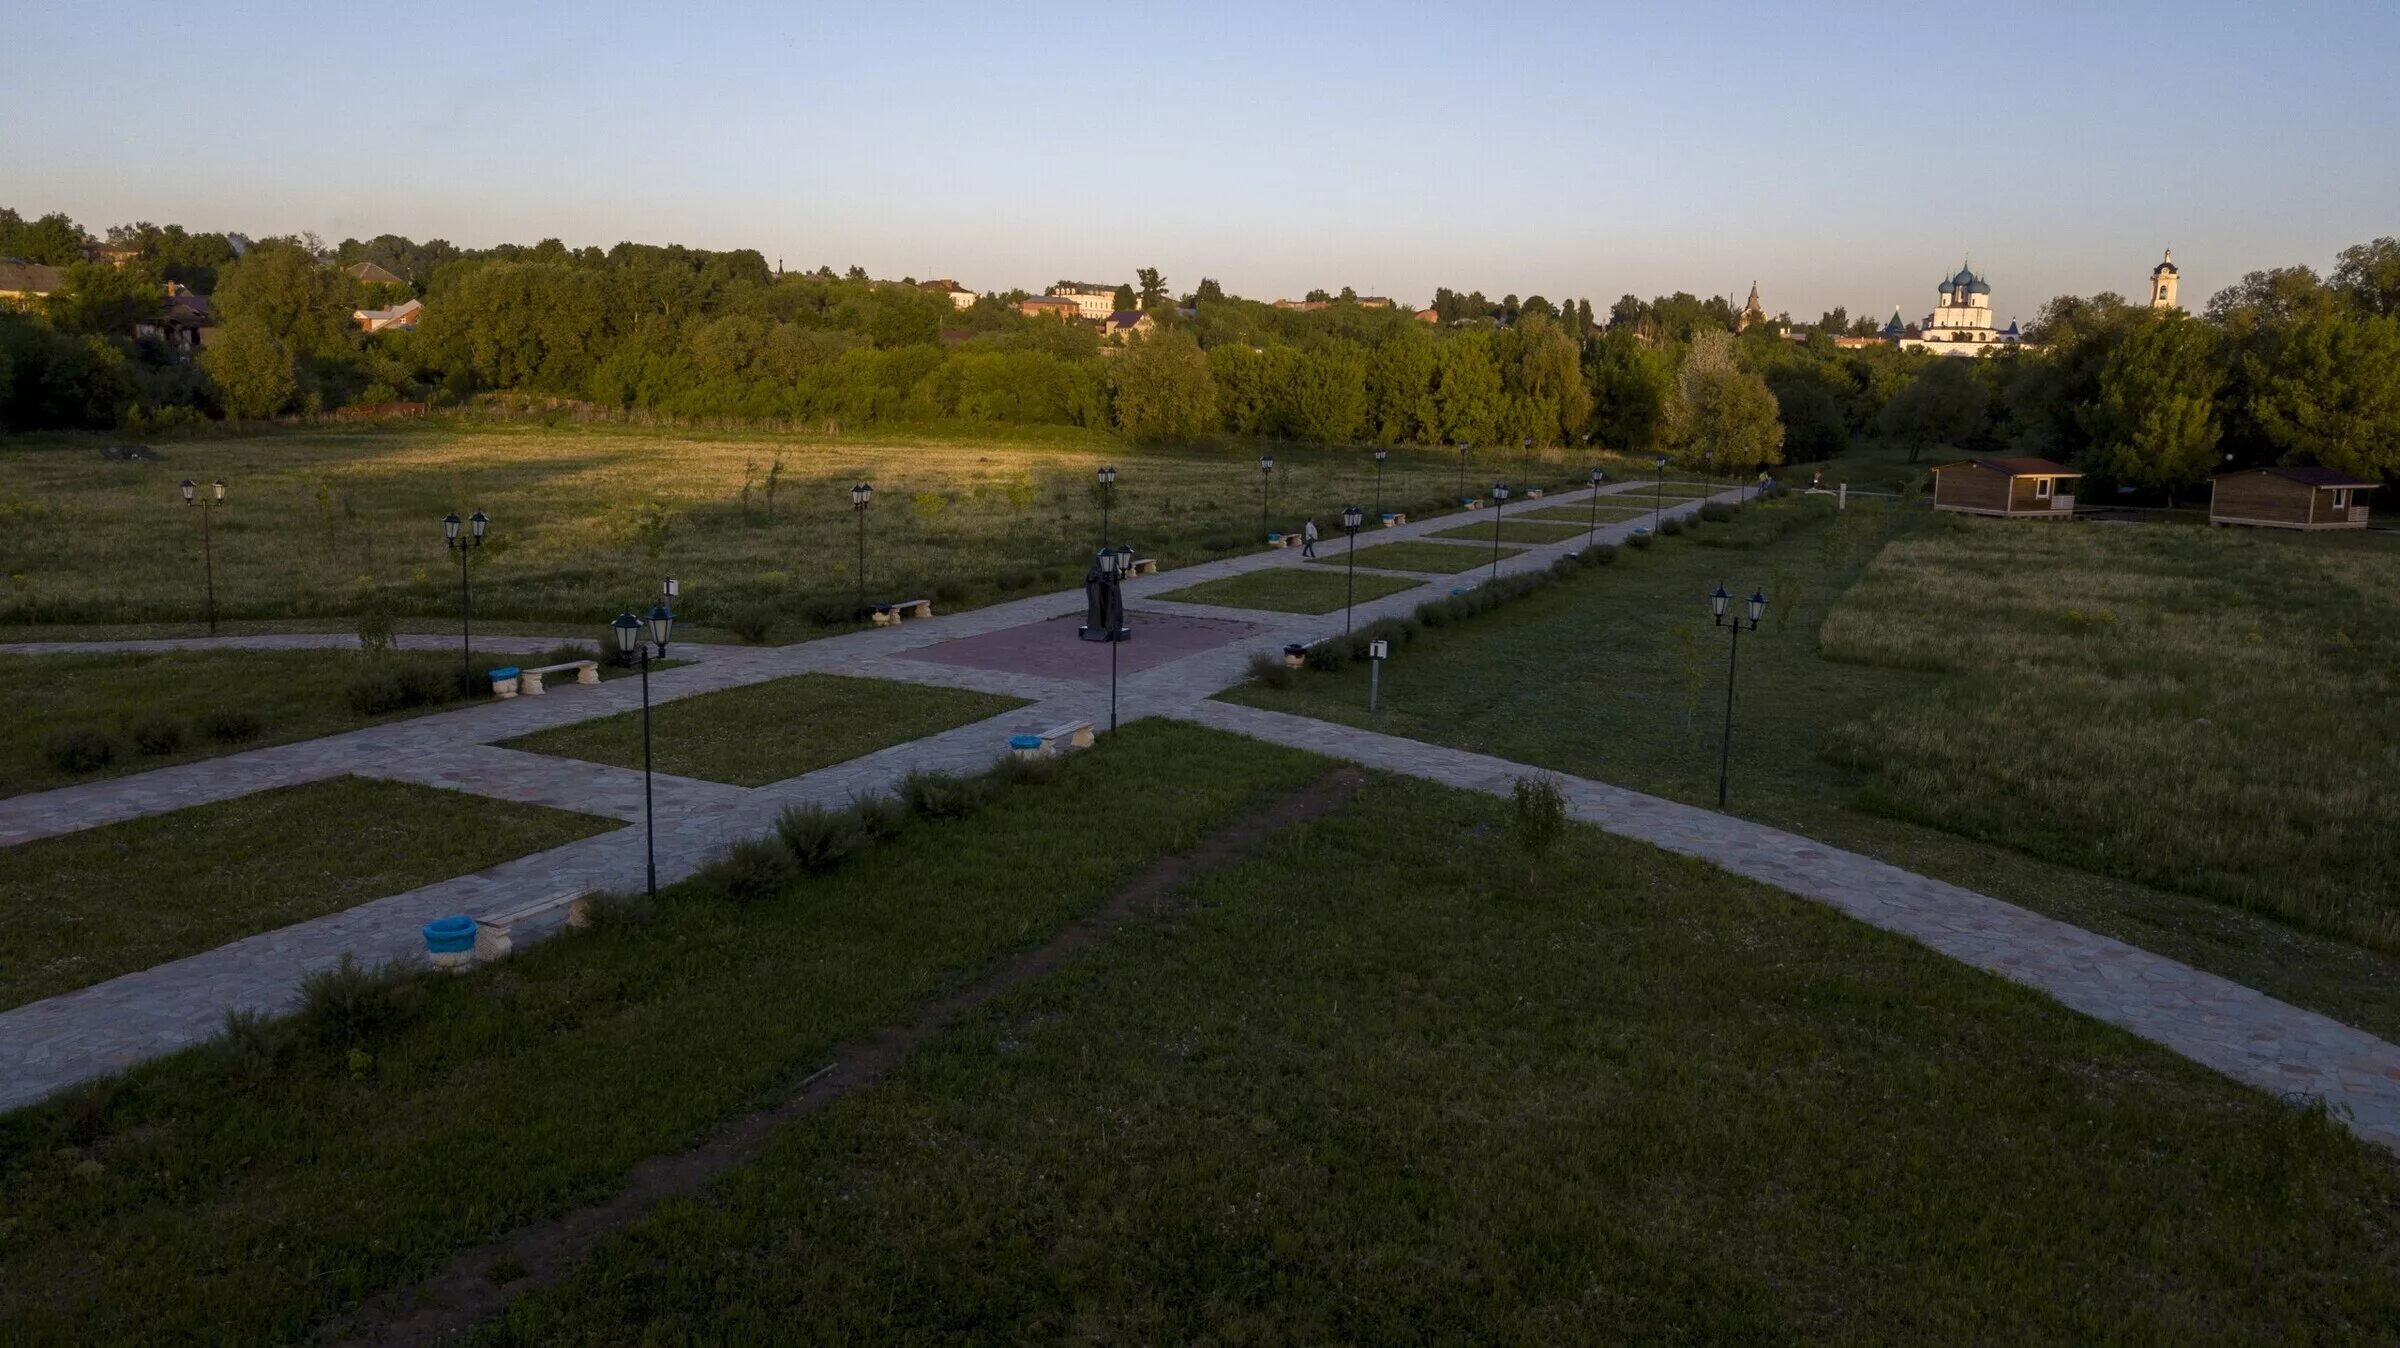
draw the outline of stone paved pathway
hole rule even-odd
[[[1576,817],[1806,897],[2028,986],[2260,1089],[2321,1096],[2362,1136],[2400,1150],[2400,1048],[2236,984],[1990,898],[1751,822],[1598,783],[1561,777]],[[417,949],[422,922],[570,888],[625,888],[640,883],[644,832],[636,825],[364,905],[0,1014],[0,1110],[215,1034],[228,1010],[286,1007],[302,977],[350,952],[373,964]],[[1025,708],[755,790],[668,776],[656,779],[660,882],[682,879],[731,840],[764,832],[784,805],[887,790],[911,768],[980,769],[1001,751],[1007,735],[1081,719],[1108,724],[1106,662],[960,663],[961,640],[1007,634],[1081,610],[1078,590],[780,648],[704,647],[693,664],[653,674],[654,702],[818,670],[1033,698]],[[493,742],[639,706],[636,679],[478,707],[0,803],[0,845],[345,772],[387,777],[584,811],[639,824],[641,775],[621,769],[500,749]],[[1343,614],[1300,615],[1158,601],[1159,592],[1275,566],[1305,565],[1295,550],[1262,550],[1128,582],[1128,607],[1238,624],[1223,642],[1120,672],[1119,716],[1170,715],[1397,772],[1493,793],[1532,769],[1499,759],[1207,699],[1242,679],[1251,655],[1342,631]],[[1355,623],[1407,612],[1426,598],[1484,579],[1482,569],[1356,606]],[[1501,574],[1533,570],[1585,542],[1581,536],[1502,559]],[[340,636],[218,638],[213,644],[285,649],[348,643]],[[1420,537],[1461,523],[1455,514],[1362,535],[1361,544]],[[0,647],[20,653],[197,645],[191,641]],[[1600,525],[1599,540],[1616,543],[1651,520],[1644,516]],[[1602,492],[1639,499],[1643,483],[1611,483]],[[1546,497],[1546,507],[1589,499],[1579,490]],[[1667,504],[1668,518],[1696,512],[1695,500]]]

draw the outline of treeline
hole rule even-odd
[[[2006,451],[2071,463],[2104,487],[2130,487],[2171,497],[2229,467],[2310,463],[2386,480],[2400,476],[2400,240],[2386,237],[2343,250],[2327,277],[2304,265],[2252,273],[2214,296],[2200,315],[2152,310],[2111,293],[2052,299],[2027,335],[2039,350],[1978,360],[1937,359],[1895,394],[1876,422],[1878,432],[1910,446],[1912,456]]]
[[[757,252],[640,245],[570,248],[557,240],[476,250],[389,235],[326,246],[314,238],[246,240],[139,223],[108,232],[137,255],[128,266],[81,262],[83,233],[70,219],[0,211],[0,239],[19,256],[69,257],[66,286],[37,311],[0,315],[0,428],[156,427],[204,417],[258,418],[408,401],[453,406],[494,391],[577,401],[603,412],[860,426],[941,421],[1084,426],[1147,441],[1229,436],[1382,443],[1591,443],[1626,451],[1663,450],[1730,469],[1835,455],[1861,436],[1902,441],[1918,453],[2007,449],[2064,458],[2138,486],[2189,482],[2211,455],[2389,465],[2394,249],[2390,239],[2348,250],[2328,281],[2301,267],[2254,276],[2215,299],[2202,319],[2161,318],[2113,296],[2054,300],[2031,335],[2047,348],[1971,362],[1832,342],[1851,322],[1838,311],[1799,341],[1780,317],[1740,326],[1725,298],[1623,296],[1601,315],[1588,300],[1436,291],[1432,324],[1343,291],[1304,311],[1238,298],[1209,278],[1178,298],[1154,268],[1126,287],[1160,331],[1119,349],[1086,325],[1019,313],[1013,291],[954,308],[946,294],[848,269],[782,273]],[[172,280],[213,297],[215,327],[196,363],[134,340]],[[351,312],[415,295],[427,306],[417,330],[362,334]],[[361,262],[400,278],[396,287],[351,279]]]

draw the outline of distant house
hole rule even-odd
[[[2380,485],[2373,480],[2321,467],[2276,466],[2227,472],[2214,478],[2209,516],[2211,524],[2285,528],[2305,530],[2364,529],[2370,520],[2366,494]]]
[[[179,359],[188,359],[203,345],[205,333],[214,322],[211,297],[193,293],[179,283],[168,282],[166,304],[157,317],[140,321],[134,325],[133,334],[137,340],[157,343]]]
[[[976,293],[952,280],[946,278],[919,283],[919,288],[929,292],[946,295],[954,309],[962,310],[971,307],[976,299]]]
[[[1428,324],[1438,324],[1440,317],[1439,312],[1432,308],[1425,308],[1414,311],[1413,317],[1418,322]]]
[[[1079,307],[1076,301],[1067,298],[1051,296],[1022,298],[1017,305],[1019,312],[1031,317],[1047,317],[1059,319],[1063,321],[1072,320],[1079,315]]]
[[[1112,313],[1103,322],[1101,330],[1104,339],[1121,343],[1134,338],[1146,338],[1156,330],[1156,323],[1149,314],[1138,311],[1117,311]]]
[[[372,262],[359,262],[344,268],[342,273],[355,281],[366,284],[389,285],[408,285],[405,280],[379,265]]]
[[[1115,310],[1116,287],[1097,283],[1063,282],[1050,288],[1047,297],[1067,300],[1074,305],[1078,315],[1087,319],[1104,320]]]
[[[2071,487],[2082,474],[2056,463],[2040,458],[1975,458],[1935,467],[1934,505],[1939,509],[2005,518],[2072,519],[2075,502]]]
[[[1277,309],[1304,312],[1313,312],[1322,310],[1328,307],[1329,301],[1309,299],[1293,300],[1279,297],[1271,306]]]
[[[140,258],[140,249],[134,246],[112,244],[94,240],[86,240],[82,249],[85,260],[93,262],[106,262],[115,268],[122,268]]]
[[[353,311],[353,319],[365,333],[413,330],[418,324],[425,307],[420,301],[411,299],[397,305],[372,310],[362,309]]]
[[[64,288],[64,271],[59,267],[30,263],[14,258],[0,258],[0,301],[22,304],[36,302]]]
[[[1387,297],[1377,296],[1361,296],[1356,298],[1354,302],[1360,307],[1367,308],[1389,309],[1395,307],[1393,300]]]

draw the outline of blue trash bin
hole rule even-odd
[[[475,921],[469,916],[461,914],[440,918],[426,924],[422,929],[428,955],[458,954],[471,952],[475,945],[477,930]]]

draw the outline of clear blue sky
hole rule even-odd
[[[1205,275],[1259,298],[1345,284],[1422,303],[1439,283],[1493,294],[1736,293],[1758,280],[1769,310],[1923,313],[1938,279],[1971,252],[2005,322],[2059,292],[2138,291],[2163,246],[2175,247],[2191,308],[2246,270],[2301,261],[2323,268],[2342,245],[2400,231],[2399,4],[1820,4],[1768,12],[1708,4],[1602,5],[996,4],[352,5],[125,0],[101,13],[70,3],[17,6],[0,91],[0,205],[69,212],[92,229],[137,218],[251,232],[613,244],[621,239],[757,249],[794,267],[859,263],[878,276],[952,276],[976,290],[1119,278],[1156,264],[1180,292]]]

